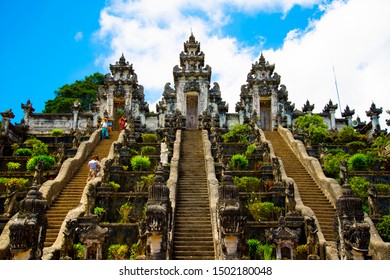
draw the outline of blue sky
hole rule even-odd
[[[172,68],[179,63],[179,55],[192,30],[206,56],[206,63],[212,67],[213,72],[212,81],[220,84],[223,99],[229,103],[229,111],[234,112],[235,103],[239,101],[240,87],[245,83],[247,73],[262,51],[281,77],[289,92],[289,98],[300,110],[307,99],[316,105],[314,112],[321,112],[328,100],[338,103],[332,67],[336,70],[342,110],[348,104],[364,121],[369,119],[364,115],[373,101],[385,110],[390,109],[388,98],[388,69],[390,62],[390,29],[386,20],[390,7],[390,1],[376,0],[325,1],[321,0],[265,0],[253,1],[247,0],[191,1],[166,1],[150,0],[127,1],[121,0],[99,1],[93,0],[19,1],[3,0],[0,4],[0,80],[1,112],[11,108],[16,116],[12,122],[19,123],[23,114],[20,105],[30,99],[37,113],[42,111],[45,101],[54,98],[54,91],[67,83],[72,83],[96,72],[109,73],[109,64],[115,63],[123,52],[128,61],[133,64],[140,84],[144,85],[146,98],[150,105],[150,109],[155,110],[155,103],[160,100],[166,82],[173,83]],[[384,112],[381,121],[390,117]]]

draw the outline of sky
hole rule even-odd
[[[359,116],[362,121],[370,121],[365,112],[370,108],[372,102],[384,109],[380,119],[382,128],[386,128],[385,122],[390,116],[384,111],[389,110],[390,28],[388,17],[390,10],[390,1],[386,0],[217,0],[210,1],[164,0],[36,0],[0,0],[0,113],[11,108],[15,115],[12,123],[19,123],[24,115],[20,105],[30,99],[37,114],[43,110],[46,101],[55,97],[55,91],[65,84],[71,84],[96,72],[106,74],[110,72],[109,65],[117,62],[122,54],[131,63],[138,77],[138,82],[145,88],[145,97],[151,111],[155,111],[155,104],[161,99],[165,83],[173,83],[173,66],[180,64],[179,55],[192,32],[205,54],[205,63],[212,67],[211,85],[218,81],[223,99],[229,104],[229,111],[233,113],[239,98],[241,85],[245,84],[247,75],[262,53],[268,62],[275,65],[275,72],[281,76],[281,83],[287,87],[290,100],[299,111],[307,100],[315,105],[314,113],[320,113],[330,100],[340,106],[335,115],[339,118],[347,105],[356,111],[355,118]]]

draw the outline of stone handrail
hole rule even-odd
[[[181,130],[176,130],[176,137],[173,148],[173,153],[170,164],[170,172],[169,177],[167,181],[167,186],[170,192],[170,198],[172,210],[172,222],[171,220],[172,226],[169,233],[168,231],[167,251],[168,259],[172,259],[171,252],[172,254],[173,235],[175,224],[175,215],[176,203],[177,185],[179,170],[180,151],[181,147]]]
[[[322,233],[320,225],[313,211],[310,207],[305,206],[302,201],[299,191],[296,184],[294,182],[294,198],[296,202],[296,208],[303,216],[305,221],[311,217],[315,218],[315,222],[318,229],[317,235],[319,243],[320,252],[320,259],[334,259],[334,254],[327,252],[327,242]],[[279,158],[275,154],[271,141],[268,140],[267,141],[263,131],[257,127],[255,128],[259,130],[261,142],[266,142],[270,148],[270,153],[271,161],[272,163],[272,158]],[[282,180],[284,183],[288,180],[294,181],[292,178],[288,177],[285,170],[284,165],[282,160],[279,160]]]
[[[41,186],[40,191],[46,200],[49,208],[51,205],[62,190],[78,171],[90,154],[96,147],[100,140],[100,129],[94,131],[88,141],[82,142],[79,146],[77,152],[75,156],[64,161],[60,169],[58,174],[54,180],[48,180]]]
[[[211,150],[211,142],[209,141],[208,132],[207,130],[202,130],[202,138],[204,151],[205,165],[209,195],[210,203],[210,210],[212,225],[213,235],[214,247],[216,254],[216,259],[221,259],[222,254],[220,246],[218,246],[217,242],[220,238],[218,229],[219,221],[217,205],[219,197],[218,189],[219,187],[219,183],[216,177],[215,170],[215,162]]]
[[[335,208],[337,199],[342,195],[342,191],[341,187],[335,179],[330,178],[326,177],[320,164],[318,160],[314,157],[308,155],[305,147],[303,143],[299,140],[295,140],[291,132],[287,129],[279,125],[278,131],[287,144],[290,146],[294,153],[303,164],[311,175],[315,181],[320,187],[323,191],[326,196]]]
[[[306,167],[308,171],[333,205],[335,207],[337,199],[342,195],[342,189],[336,180],[326,177],[320,164],[316,158],[309,156],[303,143],[299,140],[295,140],[291,132],[287,129],[279,125],[278,130],[285,141],[292,149],[294,153]],[[390,259],[390,242],[384,242],[379,235],[374,224],[368,215],[365,213],[365,220],[370,226],[370,238],[369,253],[372,258],[377,260],[386,259]],[[326,252],[328,260],[333,253],[332,253],[329,248]]]
[[[62,224],[57,238],[51,247],[45,248],[43,254],[42,259],[47,260],[54,259],[58,258],[59,253],[65,242],[65,238],[64,231],[66,230],[66,226],[67,222],[72,220],[76,220],[80,217],[86,213],[86,208],[88,204],[88,193],[91,193],[91,190],[96,190],[97,187],[100,186],[102,177],[100,176],[88,182],[84,188],[81,199],[79,205],[75,208],[71,209],[67,214]],[[117,143],[124,143],[124,132],[121,132],[117,140],[111,144],[108,156],[101,160],[101,170],[104,170],[105,163],[110,159],[113,159],[115,150],[114,145]],[[98,139],[100,139],[100,135],[98,133]]]

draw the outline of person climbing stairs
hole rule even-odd
[[[46,233],[46,238],[44,243],[44,247],[50,247],[56,240],[63,222],[68,212],[79,205],[82,194],[86,184],[86,180],[89,173],[89,169],[87,164],[90,159],[89,156],[74,176],[63,189],[46,213],[46,216],[48,221],[48,225]],[[109,155],[111,144],[119,138],[119,131],[112,131],[110,134],[110,138],[101,140],[91,153],[91,155],[97,155],[101,160]]]
[[[265,136],[267,140],[271,141],[274,151],[276,156],[280,157],[283,163],[287,176],[291,178],[296,182],[303,204],[312,209],[319,222],[324,238],[328,241],[334,242],[333,224],[333,220],[335,216],[335,209],[317,184],[301,162],[295,155],[291,149],[278,132],[264,131]]]
[[[211,260],[215,259],[210,210],[208,190],[202,139],[202,135],[200,130],[182,130],[181,152],[179,164],[179,170],[178,186],[176,204],[175,225],[173,243],[173,259],[180,260]]]

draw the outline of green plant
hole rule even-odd
[[[385,135],[382,133],[381,135],[375,138],[373,144],[371,145],[372,149],[372,150],[376,152],[378,156],[382,157],[386,157],[387,153],[388,153],[387,149],[390,145],[390,137],[389,135]]]
[[[257,255],[257,249],[260,244],[261,246],[261,242],[259,240],[255,239],[248,239],[247,244],[248,244],[249,254],[249,258],[252,260],[256,260],[260,258]]]
[[[230,161],[230,165],[233,170],[243,170],[248,168],[249,164],[248,160],[247,160],[246,156],[245,156],[241,154],[236,154],[232,156]]]
[[[29,138],[23,143],[27,145],[32,145],[32,156],[45,155],[49,154],[48,153],[48,145],[41,141],[41,140],[34,138]]]
[[[341,142],[346,143],[360,140],[358,134],[353,127],[349,126],[344,126],[344,128],[343,126],[338,134],[337,140]]]
[[[378,192],[390,192],[390,184],[384,184],[378,183],[380,184],[376,184],[376,188]]]
[[[15,156],[32,156],[33,153],[31,149],[27,148],[19,148],[15,150],[13,154]]]
[[[0,192],[8,192],[9,188],[12,186],[18,191],[24,191],[29,185],[29,180],[24,178],[11,178],[1,177],[0,180]]]
[[[249,256],[251,260],[272,260],[273,248],[273,246],[267,243],[263,244],[258,240],[256,239],[249,239],[247,243],[249,248]]]
[[[156,148],[153,146],[143,146],[141,149],[142,156],[143,155],[152,155],[156,153]]]
[[[151,165],[151,163],[148,157],[146,156],[142,156],[138,155],[131,158],[131,165],[133,170],[136,171],[149,170]]]
[[[308,246],[307,244],[303,244],[298,246],[294,249],[294,259],[299,260],[307,260],[308,254]]]
[[[37,166],[38,161],[42,160],[44,161],[43,168],[45,170],[52,168],[50,167],[56,164],[56,160],[51,156],[45,155],[37,155],[39,156],[34,156],[27,162],[26,169],[29,171],[34,171],[35,169],[36,164]]]
[[[14,151],[15,151],[20,148],[20,145],[18,143],[14,143],[11,145],[11,149]]]
[[[282,210],[280,207],[276,206],[271,202],[262,202],[258,200],[254,199],[256,200],[248,201],[247,206],[248,209],[254,220],[258,221],[263,220],[267,221],[274,220],[277,216],[278,218]]]
[[[130,154],[133,155],[139,155],[139,152],[135,149],[131,148],[133,149],[129,149]]]
[[[328,126],[324,121],[324,120],[321,116],[317,115],[309,115],[305,114],[307,115],[299,116],[296,120],[296,122],[297,128],[308,133],[310,137],[313,144],[317,144],[323,142],[328,142],[328,141],[331,137],[331,136],[328,130]]]
[[[256,146],[255,144],[251,144],[247,146],[245,153],[246,156],[250,156],[253,155],[256,150]]]
[[[354,194],[361,198],[363,202],[367,201],[368,193],[368,189],[370,185],[370,183],[366,178],[362,177],[355,176],[351,178],[350,179],[349,183]]]
[[[148,188],[152,186],[154,183],[155,178],[155,174],[149,174],[151,175],[141,176],[142,183],[144,184],[144,187]]]
[[[156,134],[150,133],[145,133],[140,137],[142,137],[142,141],[145,143],[157,143],[158,141],[158,136]]]
[[[139,248],[138,244],[137,243],[133,243],[135,244],[132,244],[130,251],[130,260],[136,260],[139,255],[140,255]]]
[[[62,129],[53,129],[50,133],[51,136],[56,137],[62,136],[64,133]]]
[[[117,183],[113,181],[110,181],[109,184],[114,190],[114,191],[118,191],[120,187],[121,186]]]
[[[260,179],[256,177],[250,176],[239,177],[235,176],[233,179],[234,184],[239,187],[240,191],[251,192],[259,191],[259,190],[261,183],[261,179]]]
[[[361,171],[366,169],[368,164],[367,163],[366,155],[358,153],[353,155],[348,159],[348,168],[351,170]]]
[[[113,244],[109,246],[108,251],[108,259],[113,260],[125,260],[127,255],[129,251],[129,249],[127,245]]]
[[[385,242],[389,242],[390,240],[390,215],[384,215],[382,218],[382,219],[376,226],[378,232],[382,238]]]
[[[129,216],[133,207],[129,202],[127,202],[122,205],[121,206],[118,210],[120,217],[119,223],[128,223],[129,221]]]
[[[20,169],[21,165],[20,163],[14,162],[8,162],[7,165],[7,170],[10,171],[15,171],[19,169]]]
[[[248,141],[248,136],[251,131],[251,127],[247,124],[234,124],[230,129],[230,131],[226,133],[221,136],[224,142],[234,142],[247,143]]]
[[[346,154],[343,150],[339,149],[335,150],[331,150],[325,155],[324,160],[324,170],[326,174],[334,178],[338,178],[339,177],[340,165],[343,160],[348,160],[349,154]]]
[[[80,243],[77,243],[73,245],[74,255],[75,259],[79,260],[83,260],[84,258],[84,256],[85,246]]]
[[[123,164],[122,168],[124,171],[128,170],[128,167],[130,166],[124,165]]]
[[[102,216],[106,211],[104,208],[96,206],[94,209],[94,213],[95,215]]]
[[[351,154],[356,153],[356,152],[364,150],[366,147],[366,143],[362,141],[354,141],[347,143],[346,146]]]

